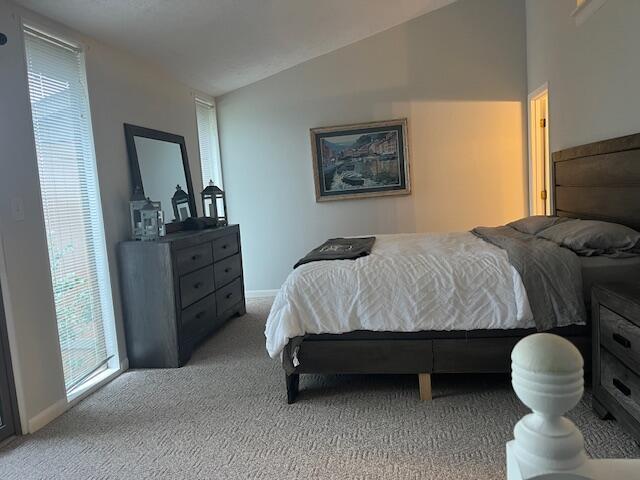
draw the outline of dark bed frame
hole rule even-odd
[[[286,369],[287,403],[293,403],[299,393],[299,374],[419,374],[420,397],[426,400],[431,399],[431,373],[505,373],[510,371],[510,353],[515,344],[524,336],[535,333],[535,329],[513,329],[508,330],[428,331],[408,333],[359,331],[341,334],[317,334],[295,339],[288,343],[283,352],[283,365]],[[622,224],[640,230],[640,133],[571,148],[552,154],[552,210],[556,215],[574,218],[603,220]],[[591,350],[590,326],[570,326],[551,330],[573,342],[583,355],[586,369],[590,366]],[[294,368],[290,363],[293,345],[297,345],[300,364]]]

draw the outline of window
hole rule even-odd
[[[118,364],[114,326],[114,319],[104,233],[85,75],[84,58],[81,49],[25,26],[25,46],[32,117],[54,300],[67,394],[98,373]]]
[[[211,179],[217,187],[223,188],[222,175],[217,130],[217,124],[214,107],[210,104],[196,98],[196,112],[201,164],[202,179],[203,187],[207,186]]]

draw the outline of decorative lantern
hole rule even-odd
[[[203,212],[205,216],[213,218],[216,220],[216,226],[222,226],[227,225],[227,218],[225,194],[220,188],[214,185],[212,180],[210,180],[209,185],[201,192]]]
[[[183,191],[180,185],[176,185],[176,191],[171,200],[173,208],[174,216],[174,220],[179,222],[185,220],[191,216],[190,212],[189,197],[187,193]]]
[[[142,229],[140,210],[146,205],[147,201],[144,195],[140,186],[136,186],[130,202],[131,236],[132,234],[132,238],[137,239],[138,229]]]
[[[156,240],[165,234],[163,215],[161,208],[160,202],[152,202],[148,197],[141,209],[136,210],[140,220],[134,230],[134,236],[135,240],[150,241]]]

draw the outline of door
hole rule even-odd
[[[15,397],[12,378],[11,367],[8,344],[8,340],[2,295],[0,290],[0,442],[17,433],[17,414],[15,404]]]
[[[549,129],[548,102],[548,89],[545,85],[529,95],[529,165],[530,181],[529,185],[530,203],[530,211],[532,215],[550,215],[551,208],[549,195],[550,173],[549,148],[548,133]]]

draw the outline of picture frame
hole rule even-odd
[[[316,202],[396,195],[407,195],[411,193],[410,170],[410,161],[407,130],[407,118],[393,120],[315,128],[310,130]]]

